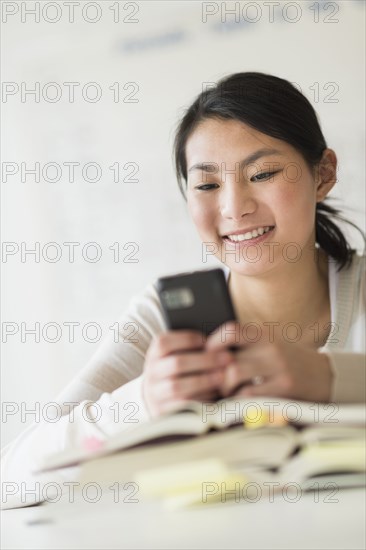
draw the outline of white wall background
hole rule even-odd
[[[85,342],[81,329],[87,322],[99,323],[103,337],[127,305],[129,298],[159,275],[216,265],[217,260],[202,264],[200,240],[190,220],[174,177],[171,152],[175,125],[184,109],[202,89],[202,82],[212,82],[229,73],[250,70],[273,73],[298,84],[317,109],[328,144],[336,150],[340,162],[339,181],[332,195],[338,197],[350,219],[365,229],[364,112],[365,73],[364,68],[364,5],[363,1],[305,2],[244,2],[210,3],[209,9],[219,12],[202,21],[202,2],[120,2],[120,22],[113,22],[115,2],[96,2],[101,18],[93,24],[83,19],[81,9],[88,1],[75,6],[74,23],[69,22],[69,8],[62,2],[40,2],[40,22],[25,10],[35,9],[35,2],[2,2],[2,81],[15,83],[20,91],[2,98],[3,126],[2,163],[15,162],[20,171],[2,182],[2,244],[12,242],[20,251],[3,259],[2,325],[4,342],[10,321],[17,332],[2,345],[2,399],[20,409],[50,402],[85,364],[100,343]],[[62,167],[62,178],[53,183],[41,178],[38,184],[31,174],[21,181],[21,162],[29,169],[38,161],[41,167],[55,161]],[[57,82],[63,92],[59,101],[52,103],[41,95],[38,103],[31,94],[22,99],[21,87],[33,88],[37,81],[46,94],[48,82]],[[47,243],[56,242],[63,254],[55,264],[30,254],[22,258],[21,247],[33,248],[38,241],[41,251]],[[3,419],[2,446],[35,419],[17,414]],[[38,321],[41,328],[54,321],[63,332],[56,344],[24,334],[24,328],[33,328]],[[137,182],[114,182],[110,165],[120,163],[122,180],[128,173],[123,167],[128,162],[138,163]],[[127,81],[138,84],[137,103],[114,102],[110,86],[119,81],[122,100],[133,88],[122,89]],[[103,171],[99,182],[90,183],[82,177],[81,167],[88,162],[98,163]],[[95,264],[84,260],[80,249],[87,243],[97,242],[103,255]],[[91,103],[82,98],[81,89],[88,83],[97,82],[103,94],[99,102]],[[74,182],[70,182],[65,162],[79,162]],[[70,103],[65,82],[78,82],[74,102]],[[74,263],[70,263],[66,242],[78,242]],[[136,245],[135,264],[125,261],[133,246],[123,250],[124,243]],[[224,12],[237,4],[241,11],[239,22]],[[111,245],[120,242],[121,260],[114,263]],[[76,322],[74,343],[69,341],[67,322]],[[88,6],[83,14],[91,20],[97,15],[96,7]],[[348,233],[354,245],[361,245],[356,233]],[[136,9],[135,23],[123,21]],[[274,8],[274,21],[269,21],[269,10]],[[55,332],[50,329],[46,336],[53,339]],[[50,168],[45,178],[56,175]],[[48,88],[50,99],[56,90]],[[48,248],[50,258],[56,250]],[[313,94],[318,86],[319,98]],[[91,169],[87,177],[95,177]]]

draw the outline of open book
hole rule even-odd
[[[231,398],[212,403],[203,403],[191,401],[160,417],[137,425],[133,424],[119,434],[100,442],[92,449],[88,446],[66,450],[61,453],[47,457],[37,468],[36,473],[93,462],[99,472],[103,470],[113,475],[112,463],[125,462],[124,472],[135,469],[146,464],[146,453],[150,453],[149,464],[169,463],[178,459],[191,459],[195,457],[218,456],[233,463],[252,464],[263,467],[278,467],[298,447],[310,441],[345,440],[360,438],[366,421],[366,409],[364,405],[316,403],[266,397],[268,398]],[[286,425],[279,426],[275,421],[279,415],[286,420]],[[100,468],[96,463],[103,458],[111,465]],[[260,422],[262,416],[266,418],[265,425],[252,429],[254,424]],[[122,464],[115,466],[120,470]]]
[[[205,464],[212,459],[219,461],[221,470],[225,467],[228,474],[243,475],[248,480],[261,484],[275,481],[279,487],[289,482],[297,483],[305,488],[311,480],[325,483],[332,482],[340,486],[359,486],[365,484],[365,433],[363,428],[358,426],[328,427],[323,425],[306,427],[301,429],[291,425],[280,427],[262,427],[255,430],[246,430],[244,426],[237,425],[229,429],[210,433],[206,435],[166,444],[162,443],[135,447],[84,462],[79,469],[78,480],[81,484],[96,482],[103,486],[110,486],[117,482],[126,482],[137,481],[142,490],[145,480],[159,491],[172,490],[176,485],[179,492],[192,484],[192,479],[197,480],[197,472],[203,469],[201,482],[214,480],[215,471],[205,470]],[[172,474],[166,479],[169,470]],[[226,480],[227,475],[219,482]]]

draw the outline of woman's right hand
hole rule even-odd
[[[188,330],[174,330],[164,332],[154,338],[149,346],[146,356],[143,380],[143,396],[151,416],[156,417],[189,400],[209,401],[220,396],[220,387],[224,380],[224,370],[234,359],[233,353],[227,350],[211,351],[205,351],[203,332]]]

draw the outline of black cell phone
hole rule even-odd
[[[238,320],[237,318],[227,284],[224,271],[218,267],[213,269],[195,271],[158,278],[155,284],[161,303],[166,324],[169,329],[176,330],[180,329],[197,330],[207,336],[225,322]],[[236,349],[235,345],[232,349]]]

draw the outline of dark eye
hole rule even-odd
[[[264,172],[262,173],[252,177],[251,180],[252,181],[260,181],[268,179],[276,174],[278,172]]]
[[[196,189],[203,191],[209,190],[217,184],[207,184],[200,186],[196,187]]]

